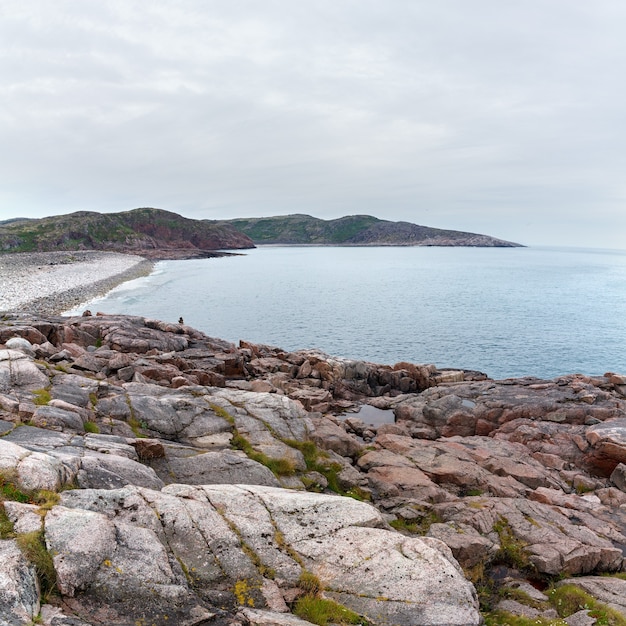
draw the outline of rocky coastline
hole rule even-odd
[[[186,326],[137,317],[98,314],[67,318],[23,312],[3,315],[0,330],[0,624],[94,625],[158,624],[301,625],[319,623],[422,625],[449,624],[626,624],[626,376],[610,373],[600,377],[567,375],[550,381],[526,378],[495,381],[480,373],[405,363],[389,366],[343,359],[312,351],[287,352],[272,346],[227,343]],[[360,419],[355,412],[364,405],[393,413],[394,420],[375,426]]]

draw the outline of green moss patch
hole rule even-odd
[[[295,607],[293,611],[297,616],[314,624],[321,626],[326,626],[330,624],[336,624],[342,626],[350,624],[359,624],[364,625],[368,624],[367,620],[357,614],[346,607],[331,600],[309,595],[305,595],[297,600]]]
[[[626,618],[620,613],[616,611],[607,605],[599,601],[579,587],[574,584],[566,584],[551,590],[548,595],[551,604],[553,605],[560,617],[568,617],[581,610],[587,610],[590,616],[596,619],[596,624],[607,626],[626,626]]]

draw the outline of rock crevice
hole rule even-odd
[[[626,538],[626,378],[616,374],[594,377],[571,375],[548,381],[533,379],[494,381],[478,373],[402,363],[390,366],[339,359],[313,351],[292,352],[243,342],[239,347],[186,327],[143,318],[105,315],[44,319],[21,315],[0,322],[0,551],[0,611],[9,625],[38,616],[46,623],[103,624],[304,624],[297,600],[312,592],[301,581],[308,576],[318,581],[315,593],[340,603],[372,624],[424,625],[480,623],[477,571],[502,587],[567,576],[584,576],[587,592],[608,598],[621,584],[616,577],[602,589],[593,577],[624,571]],[[17,539],[28,532],[42,533],[55,572],[57,595],[41,599],[34,567],[17,547]],[[394,412],[394,423],[367,424],[350,413],[363,405]],[[541,616],[554,616],[544,594]],[[500,610],[524,611],[511,599]],[[483,613],[492,609],[481,595]]]

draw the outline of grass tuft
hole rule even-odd
[[[234,425],[235,421],[233,417],[229,414],[227,410],[222,407],[218,405],[213,403],[209,403],[209,406],[213,413],[218,416],[227,421],[229,424]]]
[[[0,472],[0,501],[9,500],[23,503],[27,503],[31,501],[31,495],[21,490],[17,485],[18,480],[15,472],[10,470],[6,471]]]
[[[48,510],[58,503],[60,499],[58,494],[52,491],[44,490],[26,491],[19,488],[17,475],[11,471],[0,472],[0,504],[5,500],[38,505],[44,511]]]
[[[314,574],[306,570],[303,570],[297,584],[299,588],[309,595],[318,596],[323,589],[320,579]]]
[[[41,511],[47,511],[60,502],[60,498],[59,494],[53,491],[45,490],[39,490],[31,493],[31,503],[39,505]]]
[[[347,490],[343,489],[340,484],[339,475],[343,468],[340,464],[329,460],[328,455],[313,442],[308,440],[304,441],[292,439],[283,439],[282,442],[291,447],[300,451],[303,455],[307,469],[307,471],[313,471],[317,472],[325,477],[328,483],[328,489],[340,495],[363,501],[370,500],[370,494],[357,487],[353,487]],[[305,487],[313,491],[319,489],[314,481],[304,481]]]
[[[48,405],[51,399],[50,391],[44,388],[32,391],[34,398],[33,400],[34,404],[39,406]]]
[[[494,525],[493,529],[498,533],[500,543],[500,547],[494,561],[499,562],[518,569],[525,570],[533,569],[526,549],[526,545],[515,536],[511,527],[505,518],[501,517]]]
[[[16,535],[16,541],[20,549],[28,561],[34,565],[38,577],[43,599],[56,591],[56,572],[54,568],[52,556],[46,548],[44,537],[42,531],[36,531]]]
[[[566,584],[553,589],[548,593],[549,601],[556,610],[560,617],[566,618],[581,610],[587,610],[590,616],[596,619],[596,624],[601,624],[604,626],[626,626],[626,618],[620,613],[616,611],[607,605],[597,600],[582,589],[573,584]]]
[[[539,617],[535,617],[531,618],[515,615],[505,611],[498,610],[484,615],[484,622],[485,626],[567,626],[566,622],[560,619],[551,619]]]
[[[346,607],[331,600],[313,596],[305,595],[298,599],[293,612],[299,617],[319,626],[327,626],[330,624],[334,624],[343,626],[351,624],[355,624],[368,625],[368,621]]]
[[[14,526],[7,514],[2,503],[0,501],[0,540],[9,539],[15,537]]]
[[[86,433],[91,433],[96,434],[100,433],[100,429],[99,427],[95,422],[91,421],[86,421],[83,425],[84,429]]]
[[[436,511],[430,510],[432,511],[425,512],[419,519],[413,520],[407,520],[403,518],[399,518],[390,522],[391,526],[398,531],[404,533],[414,534],[422,536],[426,535],[432,524],[437,523],[441,523],[443,520]]]
[[[236,582],[233,590],[237,603],[241,606],[245,606],[254,607],[255,605],[253,594],[255,588],[249,581],[242,579]]]
[[[267,467],[277,476],[286,476],[295,474],[295,464],[291,459],[283,458],[274,458],[270,457],[265,454],[254,449],[248,440],[234,429],[231,444],[233,448],[241,450],[251,459]]]

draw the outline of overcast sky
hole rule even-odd
[[[304,213],[328,219],[358,213],[433,226],[485,233],[526,244],[626,248],[626,3],[621,0],[189,0],[168,1],[0,0],[0,218],[45,216],[82,210],[108,212],[150,206],[208,219]]]

